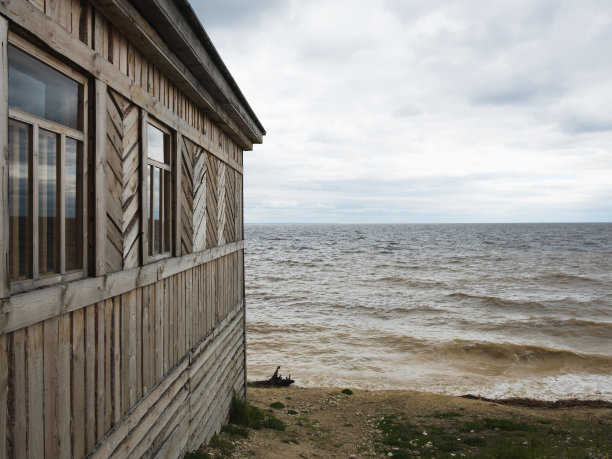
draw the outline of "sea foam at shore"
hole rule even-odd
[[[452,225],[246,225],[247,362],[249,379],[268,378],[279,364],[283,374],[291,373],[297,384],[308,386],[340,386],[375,389],[410,389],[455,394],[473,393],[488,397],[579,398],[612,399],[612,224],[456,224]]]

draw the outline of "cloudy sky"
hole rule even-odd
[[[479,222],[612,221],[612,2],[608,0],[306,0],[191,0],[195,10],[225,62],[266,129],[264,143],[245,153],[245,221],[250,222]]]

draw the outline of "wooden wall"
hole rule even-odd
[[[80,457],[96,445],[113,426],[132,423],[123,418],[144,396],[164,381],[177,365],[201,348],[212,345],[211,332],[230,316],[242,313],[242,251],[234,253],[184,271],[151,284],[85,307],[0,336],[0,367],[4,380],[0,382],[0,419],[5,427],[0,430],[0,457]],[[210,359],[206,357],[205,361],[189,369],[193,374],[183,382],[183,390],[196,396],[192,407],[186,404],[176,411],[187,416],[194,409],[199,410],[201,397],[217,398],[216,391],[210,384],[200,384],[201,380],[213,378]],[[232,364],[241,367],[228,386],[243,394],[243,358],[239,351],[244,345],[242,322],[233,331],[231,343],[213,342],[217,354],[230,353]],[[229,371],[222,359],[212,358],[219,372]],[[192,413],[208,423],[210,413]]]
[[[95,173],[95,209],[91,209],[96,235],[90,244],[96,271],[87,279],[0,299],[0,459],[7,457],[154,456],[175,456],[208,440],[226,418],[232,394],[244,395],[244,322],[242,149],[213,119],[208,112],[180,90],[144,53],[94,7],[98,0],[8,0],[0,5],[0,12],[9,18],[9,30],[28,30],[37,45],[72,65],[95,81],[96,95],[89,108],[98,114],[89,134]],[[152,115],[176,133],[177,187],[175,191],[174,244],[173,258],[143,265],[142,192],[142,119]]]

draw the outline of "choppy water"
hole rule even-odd
[[[427,390],[453,394],[473,393],[492,397],[521,396],[549,399],[573,397],[612,399],[612,224],[458,224],[450,225],[246,225],[247,356],[249,379],[268,378],[278,364],[302,386],[340,386],[363,388]]]

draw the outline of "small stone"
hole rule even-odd
[[[387,455],[388,457],[392,457],[393,455],[393,453],[392,452],[388,452]]]

